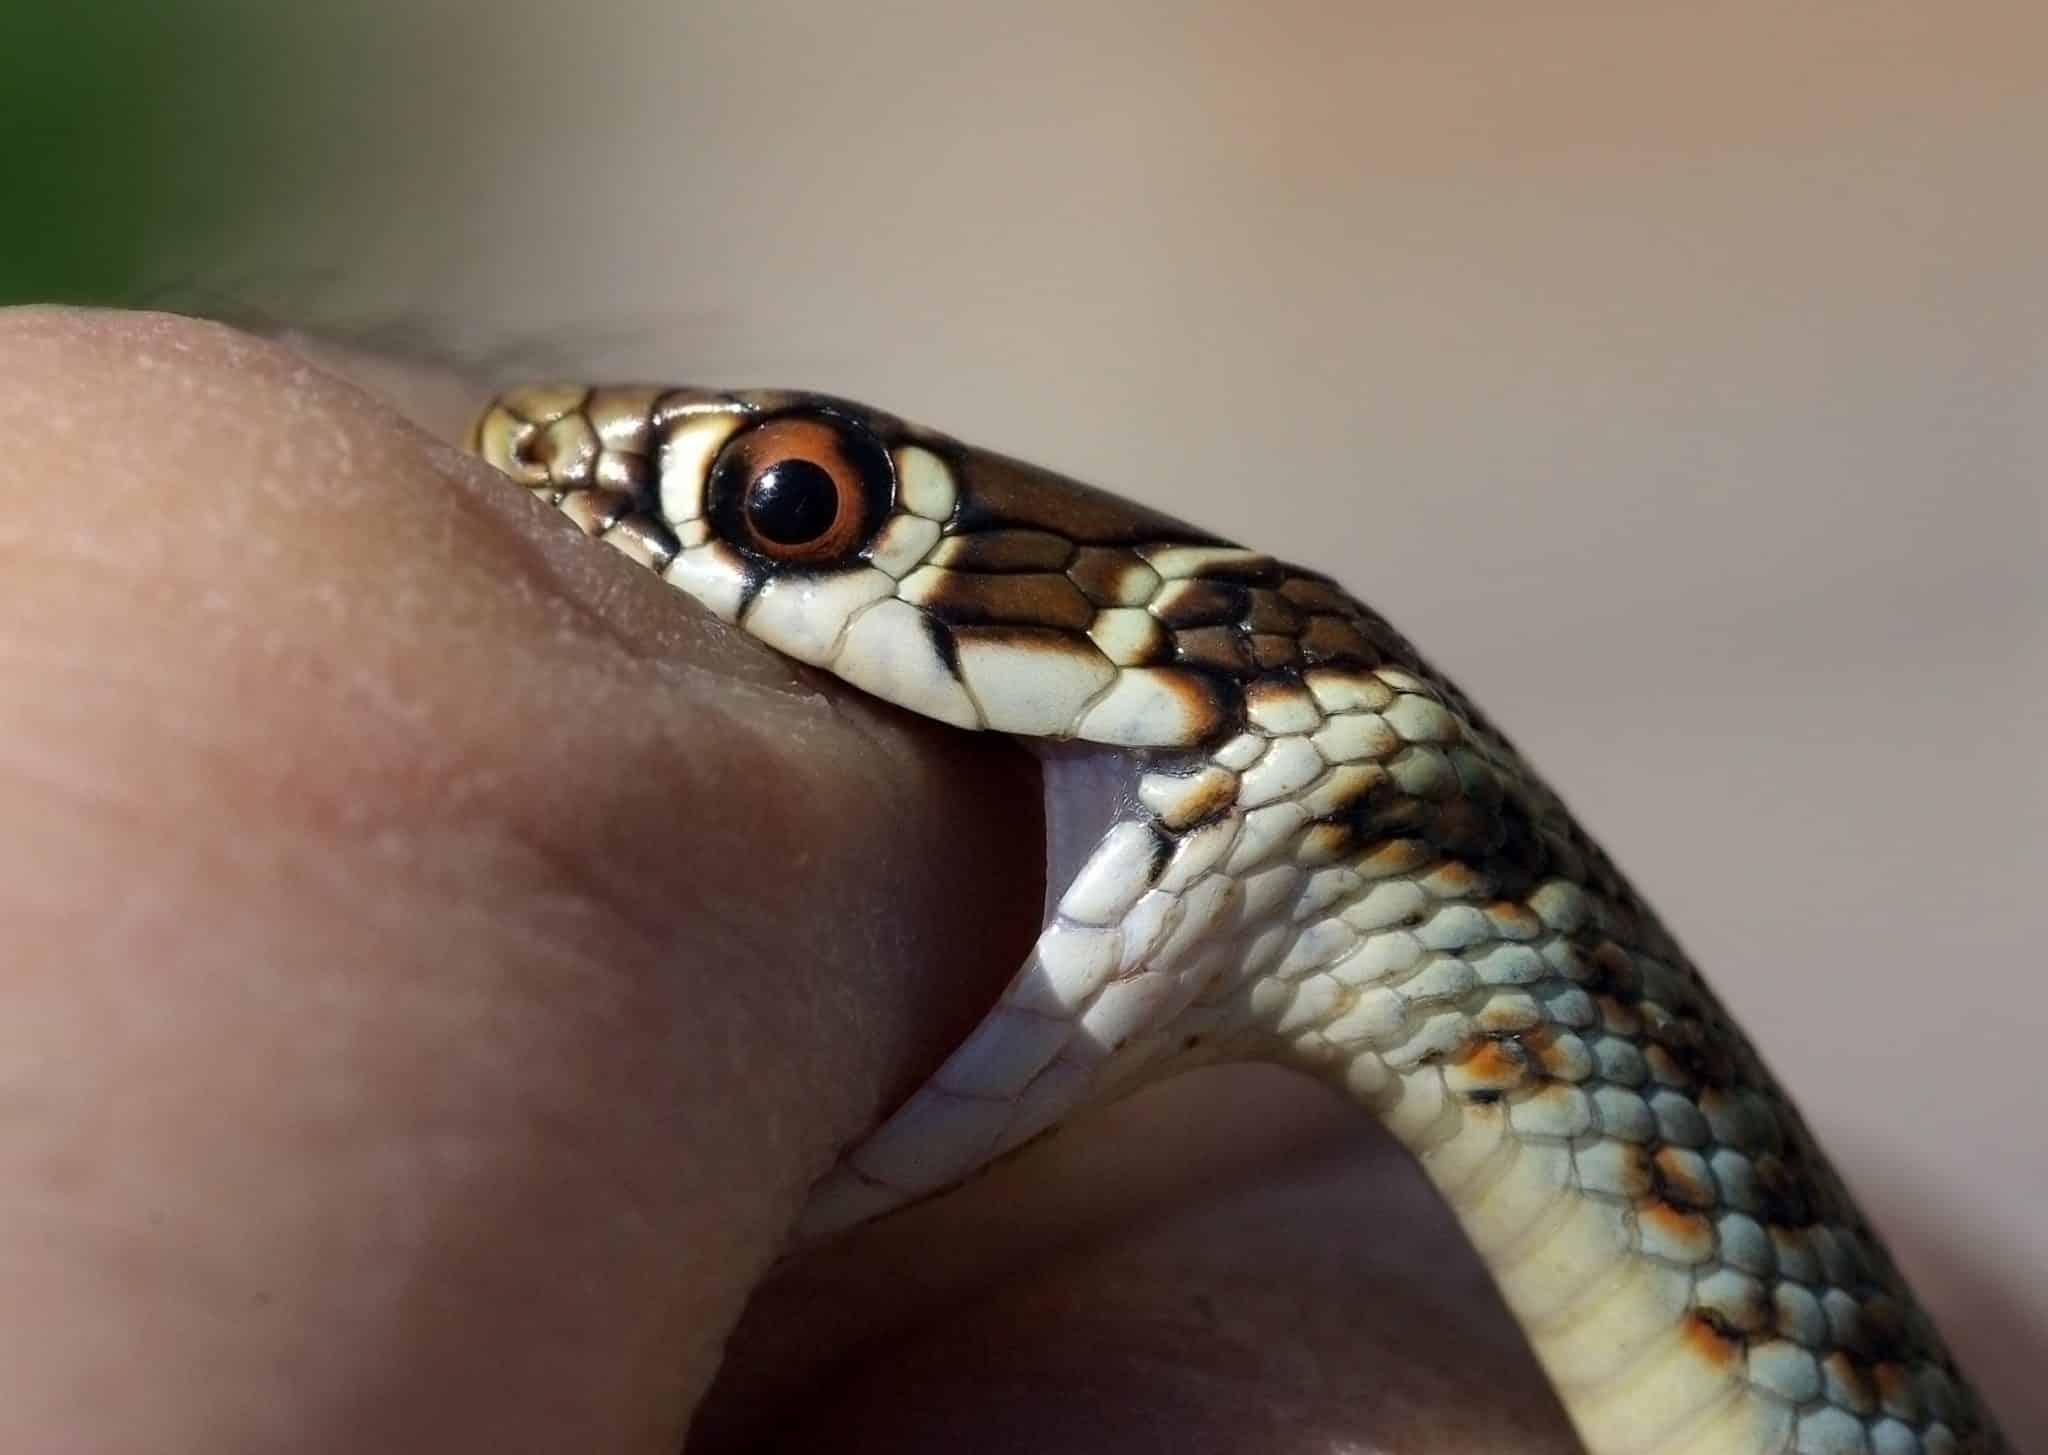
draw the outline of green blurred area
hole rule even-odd
[[[0,302],[140,303],[178,286],[217,241],[278,206],[289,193],[291,140],[310,115],[303,83],[321,72],[298,63],[312,56],[298,6],[207,0],[150,4],[143,0],[0,0],[0,235]]]

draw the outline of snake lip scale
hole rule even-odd
[[[516,388],[490,403],[470,439],[483,458],[727,622],[865,692],[963,730],[1006,732],[1040,756],[1046,782],[1047,872],[1044,929],[999,1001],[931,1078],[815,1187],[796,1234],[817,1239],[939,1191],[1087,1108],[1201,1062],[1260,1058],[1323,1078],[1381,1121],[1419,1160],[1484,1260],[1592,1455],[1986,1455],[2009,1447],[1783,1091],[1667,930],[1502,733],[1390,624],[1335,583],[1101,491],[844,400],[794,392],[579,386]]]

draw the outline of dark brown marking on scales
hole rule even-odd
[[[1236,683],[1216,674],[1181,668],[1155,668],[1160,680],[1171,693],[1181,700],[1188,721],[1205,725],[1196,734],[1199,741],[1213,743],[1236,731],[1242,723],[1243,701]]]
[[[1216,625],[1173,632],[1170,639],[1174,653],[1183,662],[1236,676],[1248,676],[1254,669],[1250,651],[1242,636],[1233,626]]]
[[[1166,575],[1177,578],[1231,582],[1247,586],[1276,586],[1290,570],[1271,556],[1228,544],[1200,559],[1188,560],[1177,542],[1160,541],[1140,545],[1136,552]]]
[[[1145,880],[1148,890],[1156,887],[1167,871],[1179,842],[1179,836],[1167,830],[1155,819],[1149,819],[1146,826],[1151,836],[1151,855],[1145,876]]]
[[[941,664],[947,672],[957,680],[960,676],[961,668],[957,641],[954,632],[936,618],[927,613],[922,615],[919,625],[926,638],[931,644]]]
[[[1199,786],[1195,792],[1183,796],[1174,806],[1173,817],[1155,820],[1176,833],[1183,833],[1202,827],[1226,814],[1236,802],[1238,789],[1235,779],[1219,771],[1205,775],[1197,775]]]
[[[1001,529],[943,537],[927,558],[927,564],[959,571],[989,573],[1064,571],[1077,554],[1077,548],[1066,537],[1042,531],[1025,529]]]
[[[939,447],[935,450],[952,468],[962,490],[955,528],[970,533],[1009,527],[1049,531],[1064,536],[1079,545],[1132,546],[1166,543],[1221,546],[1228,543],[1171,517],[1033,465],[1006,456]]]
[[[1303,654],[1310,663],[1318,665],[1342,665],[1353,664],[1369,668],[1380,665],[1388,658],[1374,650],[1362,632],[1350,621],[1331,615],[1315,615],[1300,638]]]
[[[906,578],[899,592],[946,623],[960,625],[1032,625],[1083,632],[1094,620],[1096,610],[1064,575],[1053,573],[984,573],[924,565]]]
[[[1432,850],[1431,858],[1439,860],[1437,888],[1462,895],[1482,894],[1514,903],[1524,900],[1551,867],[1526,805],[1511,797],[1489,814],[1458,797],[1439,803],[1413,793],[1385,774],[1361,775],[1351,793],[1316,822],[1343,831],[1356,843],[1390,845],[1418,839]]]
[[[1529,1069],[1526,1054],[1514,1039],[1481,1039],[1470,1052],[1455,1063],[1459,1072],[1459,1083],[1471,1099],[1494,1098],[1523,1086],[1528,1081]]]
[[[1261,633],[1297,634],[1304,627],[1304,618],[1298,608],[1277,591],[1258,587],[1249,593],[1243,624],[1251,631]]]
[[[1744,1357],[1744,1343],[1708,1312],[1690,1312],[1683,1317],[1682,1325],[1684,1342],[1693,1353],[1717,1368],[1732,1370],[1740,1365]]]
[[[1143,616],[1144,629],[1142,638],[1135,637],[1117,642],[1118,653],[1104,652],[1121,666],[1154,666],[1163,664],[1175,659],[1175,638],[1149,616]],[[1129,613],[1134,608],[1111,608]]]
[[[1278,588],[1282,596],[1303,611],[1350,615],[1362,606],[1327,578],[1313,573],[1297,570],[1288,575]]]
[[[1305,659],[1297,639],[1293,636],[1262,633],[1254,633],[1248,639],[1255,664],[1260,670],[1275,671],[1300,666]]]
[[[1152,600],[1148,609],[1163,624],[1174,631],[1216,625],[1231,625],[1241,621],[1249,605],[1249,590],[1236,584],[1192,578],[1168,581]]]
[[[1720,1196],[1703,1159],[1688,1150],[1667,1144],[1659,1148],[1650,1159],[1655,1193],[1674,1205],[1695,1209],[1712,1208]]]
[[[1128,551],[1111,547],[1090,546],[1079,549],[1066,568],[1067,577],[1097,606],[1137,605],[1150,595],[1157,578],[1148,565]],[[1131,590],[1132,582],[1143,583],[1148,589],[1141,593]]]
[[[1334,863],[1353,852],[1359,844],[1358,832],[1348,824],[1328,821],[1310,823],[1300,835],[1302,861],[1323,864]]]

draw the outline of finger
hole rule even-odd
[[[184,320],[33,311],[0,317],[0,415],[15,506],[0,531],[0,905],[9,1011],[0,1033],[0,1244],[10,1296],[0,1307],[0,1442],[17,1449],[667,1449],[809,1181],[974,1020],[1031,938],[1038,839],[981,830],[1036,811],[1029,777],[995,747],[830,696],[576,538],[545,510],[283,351]]]

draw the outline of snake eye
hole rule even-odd
[[[740,433],[725,446],[712,470],[712,505],[729,539],[772,561],[807,564],[827,563],[856,553],[887,513],[892,481],[887,451],[865,429],[837,415],[803,414],[774,417]]]
[[[742,509],[756,536],[780,546],[802,547],[824,538],[836,523],[841,507],[841,489],[827,469],[806,458],[792,458],[771,463],[752,478]]]

